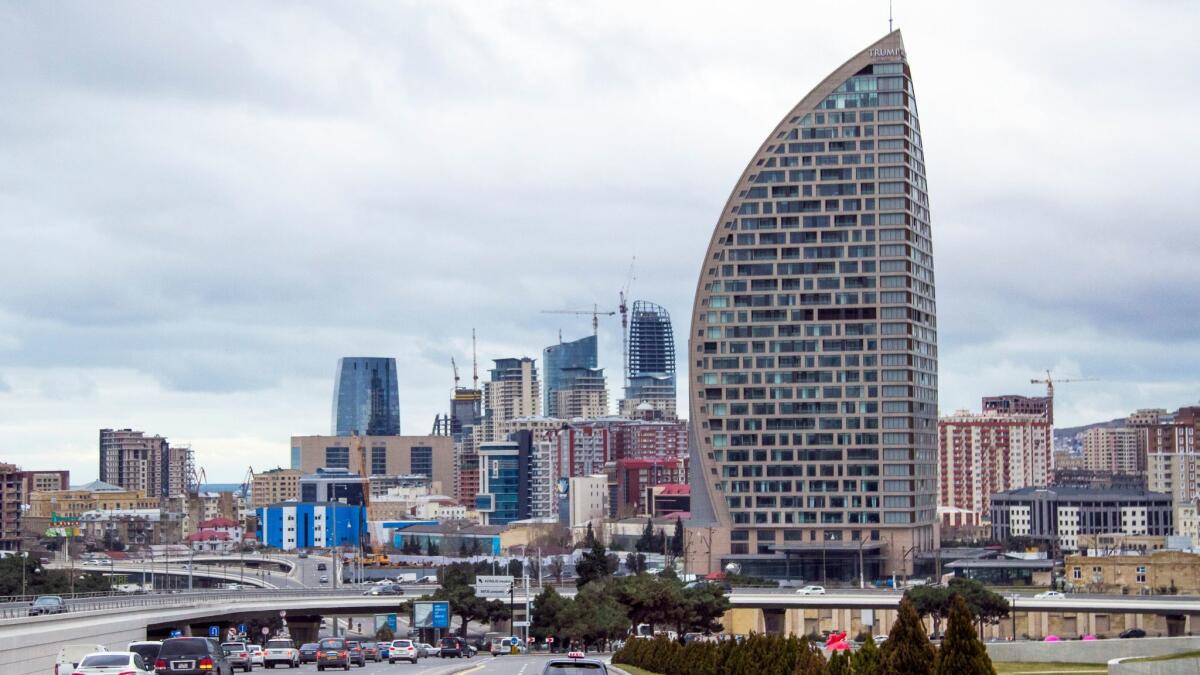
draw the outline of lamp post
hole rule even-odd
[[[867,540],[860,538],[859,549],[859,567],[860,589],[865,589],[865,576],[864,567],[863,548]]]
[[[21,559],[21,594],[23,600],[26,593],[26,568],[28,553],[23,550],[20,555]]]

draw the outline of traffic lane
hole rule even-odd
[[[365,667],[352,666],[349,673],[353,675],[453,675],[471,670],[480,665],[483,661],[492,660],[491,656],[471,659],[452,659],[430,658],[420,659],[416,665],[405,662],[398,662],[390,665],[386,660],[378,663],[368,661]],[[310,663],[301,665],[300,673],[316,673],[316,665]],[[540,675],[540,669],[527,671],[525,675]],[[347,672],[336,669],[329,669],[324,672]]]
[[[479,668],[470,671],[470,675],[540,675],[548,662],[551,658],[564,658],[566,654],[527,654],[525,655],[505,655],[494,657],[487,657],[478,664]],[[589,654],[587,658],[606,661],[607,657]]]

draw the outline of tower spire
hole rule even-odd
[[[892,0],[889,0],[889,33],[893,31],[893,17],[892,4],[893,4]]]
[[[476,335],[474,327],[472,330],[472,351],[473,373],[473,389],[478,389],[478,374],[476,348]]]

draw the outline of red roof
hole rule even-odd
[[[655,486],[662,495],[690,495],[690,485],[686,484],[681,484],[666,483]]]
[[[221,527],[241,527],[241,523],[235,520],[231,520],[227,518],[214,518],[211,520],[202,520],[197,527],[202,530],[209,530]]]
[[[229,533],[212,531],[199,531],[188,536],[188,541],[228,541],[230,538],[228,534]]]

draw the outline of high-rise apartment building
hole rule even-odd
[[[1145,456],[1139,451],[1138,434],[1137,430],[1125,427],[1117,428],[1095,427],[1086,430],[1083,439],[1083,452],[1086,468],[1093,471],[1128,474],[1141,473],[1145,471]]]
[[[1021,395],[999,395],[982,398],[982,409],[985,413],[991,411],[1007,414],[1038,415],[1046,418],[1049,423],[1053,424],[1053,399],[1049,397],[1029,397]]]
[[[0,550],[16,550],[20,548],[22,504],[26,502],[22,472],[15,464],[0,463]]]
[[[193,476],[193,450],[186,446],[171,446],[166,439],[160,436],[146,436],[144,432],[130,429],[101,429],[99,439],[99,480],[130,490],[141,491],[150,498],[167,499],[188,493]]]
[[[937,487],[937,344],[931,228],[922,139],[912,77],[900,32],[895,30],[851,58],[808,93],[767,137],[739,179],[717,223],[701,266],[689,337],[691,418],[696,432],[700,491],[693,487],[693,506],[710,503],[718,524],[730,527],[731,549],[747,574],[857,579],[861,551],[867,578],[893,570],[911,570],[913,552],[934,549]]]
[[[546,347],[543,351],[543,364],[544,387],[543,410],[548,417],[566,417],[558,411],[558,393],[573,387],[576,379],[591,369],[596,369],[598,364],[597,347],[598,343],[596,335],[592,335],[569,342],[562,342]]]
[[[940,499],[938,505],[956,514],[963,512],[970,514],[969,523],[978,525],[989,517],[990,496],[1004,491],[1028,487],[1044,487],[1049,484],[1052,472],[1053,428],[1043,414],[1001,413],[990,410],[981,414],[960,411],[939,420]]]
[[[253,474],[251,489],[251,507],[256,508],[263,507],[282,502],[295,500],[299,499],[299,483],[303,473],[300,469],[291,469],[278,468]]]
[[[608,393],[604,370],[600,368],[564,368],[560,371],[560,386],[553,393],[553,406],[549,409],[548,417],[567,419],[602,417],[608,415]]]
[[[1170,493],[1177,508],[1193,506],[1200,495],[1200,452],[1197,448],[1197,441],[1200,434],[1200,407],[1184,407],[1173,415],[1168,415],[1165,410],[1139,411],[1128,418],[1127,423],[1137,433],[1139,452],[1145,452],[1148,486],[1151,491]]]
[[[452,495],[459,504],[465,506],[473,505],[479,486],[479,465],[476,444],[483,418],[482,405],[482,390],[473,388],[456,388],[451,403],[450,428],[454,451],[454,482]]]
[[[633,417],[639,405],[647,404],[667,418],[674,418],[676,414],[676,362],[674,337],[670,316],[666,309],[653,303],[639,300],[633,303],[629,328],[628,359],[624,397],[620,407],[621,415]]]
[[[365,435],[380,436],[399,435],[401,431],[396,362],[394,358],[372,357],[347,357],[339,359],[335,379],[333,399],[331,432],[333,436]]]
[[[490,372],[490,381],[484,383],[483,399],[484,403],[484,420],[482,425],[480,441],[487,442],[506,439],[505,425],[515,418],[540,415],[540,391],[538,371],[534,360],[527,357],[495,359],[495,366]]]

